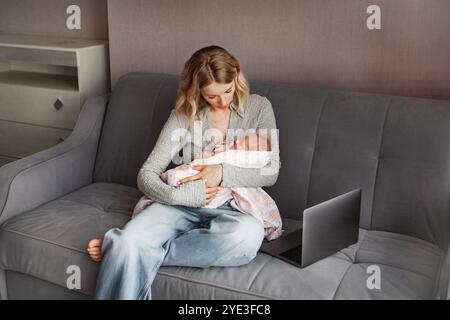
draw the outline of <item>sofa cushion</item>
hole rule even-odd
[[[98,264],[91,260],[86,251],[88,241],[95,237],[102,237],[105,232],[111,228],[124,225],[130,218],[132,207],[142,194],[136,189],[114,183],[95,183],[87,186],[41,206],[31,211],[16,216],[4,222],[0,230],[0,268],[24,273],[65,287],[70,274],[66,273],[68,267],[72,265],[80,266],[81,275],[81,293],[92,295],[98,270]]]
[[[425,241],[406,236],[382,231],[366,231],[361,229],[359,242],[331,256],[321,260],[305,268],[301,269],[265,254],[261,253],[249,264],[239,268],[239,272],[231,268],[211,268],[207,270],[179,267],[161,268],[153,284],[154,295],[155,299],[262,299],[271,299],[435,299],[435,286],[442,256],[441,249]],[[381,289],[368,289],[366,285],[368,277],[367,268],[372,265],[376,265],[380,268],[381,282]]]
[[[210,268],[206,269],[179,267],[161,267],[153,284],[153,298],[158,299],[214,299],[255,299],[266,298],[270,299],[397,298],[433,298],[435,283],[442,257],[442,251],[428,242],[411,237],[387,232],[361,230],[360,241],[352,246],[303,269],[298,268],[265,254],[261,253],[248,265],[232,268]],[[85,250],[88,240],[94,237],[101,237],[110,228],[123,226],[129,220],[131,211],[141,194],[137,189],[115,183],[94,183],[31,211],[7,220],[0,228],[0,268],[29,275],[65,287],[70,274],[65,272],[70,265],[80,266],[81,275],[81,293],[93,296],[99,265],[90,260]],[[377,264],[381,270],[381,290],[367,290],[367,266]],[[299,221],[284,218],[283,222],[287,233],[299,227]]]
[[[348,253],[353,263],[343,278],[341,283],[336,292],[334,299],[351,299],[355,297],[359,299],[435,299],[438,294],[438,285],[440,269],[444,255],[442,250],[437,246],[425,241],[405,235],[381,231],[363,231],[360,235],[360,239],[357,250]],[[366,285],[368,278],[374,274],[370,266],[378,266],[380,273],[380,289],[369,290]]]

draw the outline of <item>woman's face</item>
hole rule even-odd
[[[231,103],[233,99],[235,90],[234,80],[233,82],[226,84],[222,84],[214,82],[204,87],[200,90],[201,94],[204,99],[212,108],[220,110],[226,109]]]

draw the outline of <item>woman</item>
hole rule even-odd
[[[221,187],[256,187],[271,186],[276,182],[280,165],[275,117],[270,103],[266,98],[253,94],[249,96],[249,87],[236,58],[221,47],[209,46],[196,51],[185,64],[181,76],[177,102],[159,136],[154,148],[140,170],[137,179],[138,189],[156,202],[145,209],[122,229],[114,228],[106,233],[103,239],[90,240],[87,250],[93,261],[102,261],[97,281],[95,299],[151,299],[151,285],[160,266],[185,266],[206,268],[212,266],[239,266],[249,263],[256,255],[264,238],[264,226],[256,218],[236,211],[227,203],[216,209],[202,208],[210,202]],[[233,134],[233,129],[242,134],[249,129],[262,129],[270,140],[273,153],[270,166],[260,169],[240,168],[225,164],[196,167],[199,173],[181,180],[178,187],[172,187],[164,183],[159,177],[182,149],[185,162],[191,161],[192,149],[198,148],[202,151],[210,151],[219,145],[226,146],[238,136]],[[196,127],[201,129],[202,137],[209,131],[216,132],[212,136],[195,143]],[[185,132],[181,139],[173,139],[174,130]]]

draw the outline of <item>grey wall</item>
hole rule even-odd
[[[107,6],[107,0],[0,0],[0,33],[25,34],[57,36],[90,39],[108,40]],[[66,27],[66,20],[68,16],[66,12],[67,7],[72,4],[80,6],[81,12],[81,30],[68,30]]]
[[[450,1],[444,0],[231,0],[108,0],[108,12],[112,81],[114,85],[120,75],[130,71],[149,71],[179,74],[185,60],[198,48],[212,44],[224,46],[239,59],[250,80],[259,80],[357,90],[361,91],[436,98],[450,98]],[[382,12],[382,30],[372,32],[366,28],[366,8],[371,4],[380,4]]]
[[[18,33],[109,40],[110,44],[112,82],[113,86],[120,75],[130,71],[149,71],[179,74],[185,60],[198,48],[212,44],[222,45],[238,57],[250,80],[258,80],[413,96],[450,99],[450,0],[226,0],[38,0],[0,0],[0,33]],[[366,28],[366,9],[369,4],[379,4],[382,10],[382,30],[371,31]],[[66,30],[66,7],[71,4],[80,5],[82,12],[82,30]]]

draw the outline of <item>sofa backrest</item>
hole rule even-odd
[[[305,208],[356,188],[362,188],[361,227],[401,233],[427,240],[444,248],[448,245],[450,230],[450,101],[445,101],[323,89],[265,84],[251,84],[251,92],[266,96],[272,104],[279,129],[281,166],[279,178],[275,185],[265,189],[275,200],[283,217],[300,219]],[[137,173],[151,151],[174,104],[178,85],[178,77],[173,75],[142,73],[130,73],[120,79],[113,91],[105,118],[94,176],[96,182],[114,182],[136,187]]]

